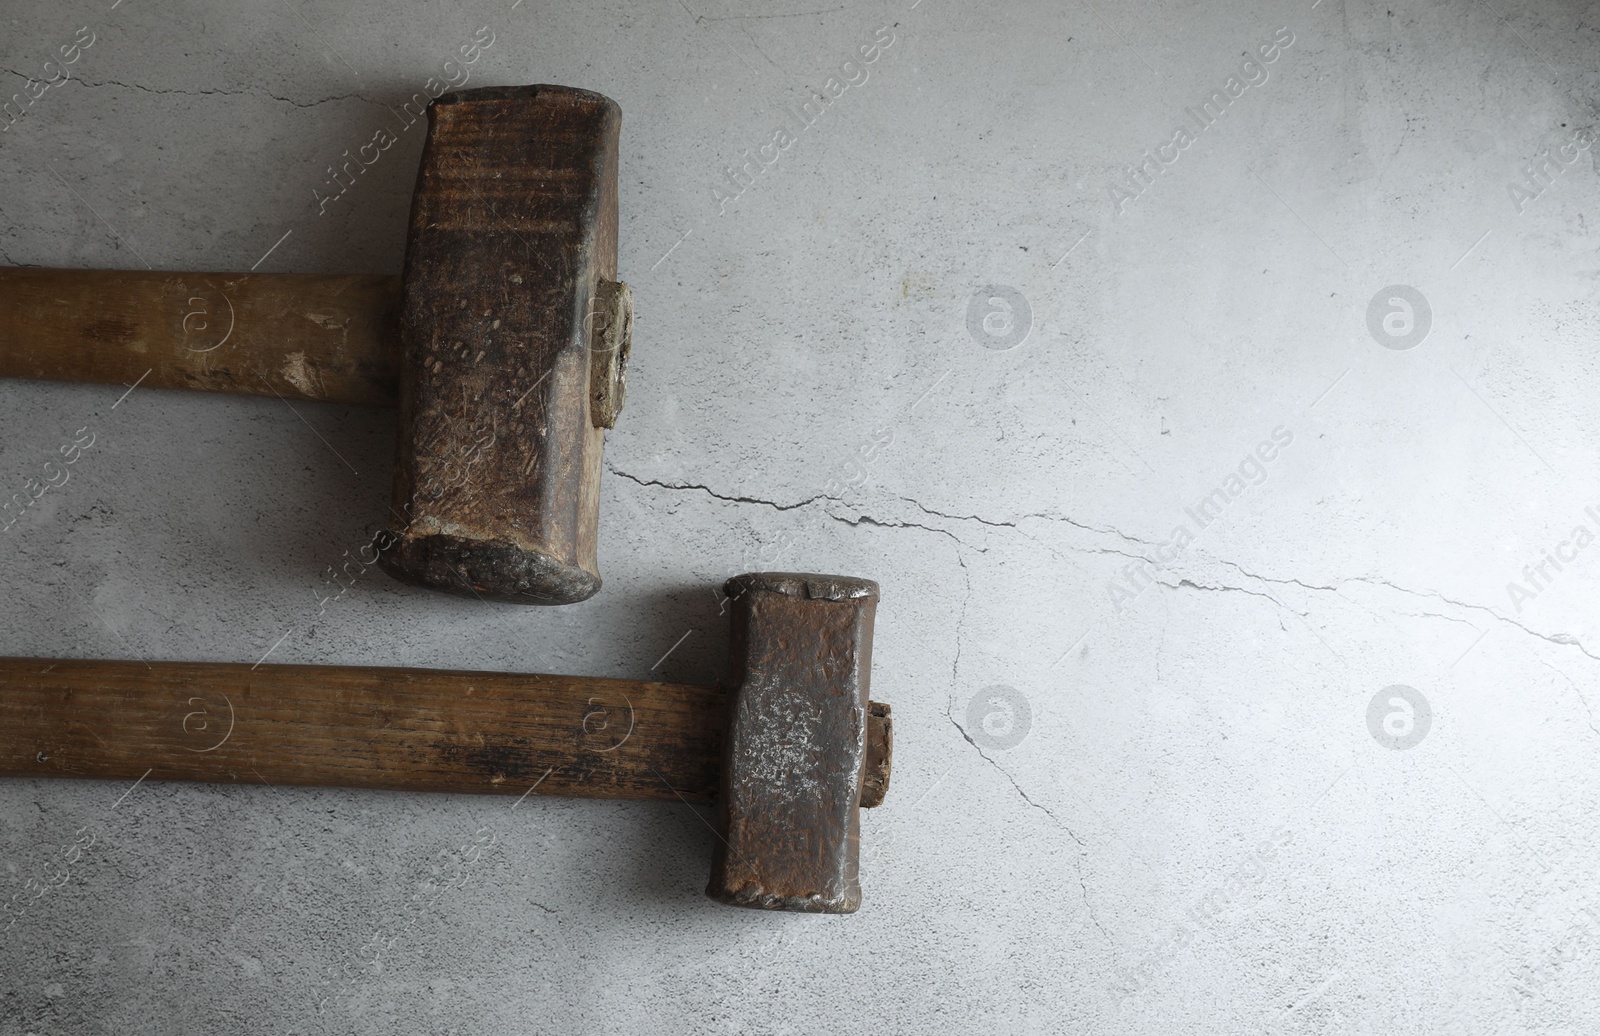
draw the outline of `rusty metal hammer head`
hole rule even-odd
[[[603,431],[617,419],[631,334],[631,302],[626,286],[616,282],[619,107],[598,93],[556,86],[478,88],[441,96],[429,106],[429,126],[411,211],[400,310],[400,415],[390,543],[383,556],[384,568],[403,581],[468,596],[527,604],[561,604],[585,600],[600,589],[596,545]]]
[[[804,912],[851,913],[862,899],[858,877],[859,807],[881,801],[889,767],[889,708],[868,701],[872,635],[879,585],[866,579],[808,574],[758,573],[739,576],[727,582],[726,592],[733,601],[729,712],[719,804],[720,840],[715,846],[708,896],[731,905]]]

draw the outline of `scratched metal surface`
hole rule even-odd
[[[1087,1032],[1110,1034],[1594,1032],[1599,1021],[1596,843],[1599,546],[1594,10],[1581,3],[1387,5],[1345,0],[963,5],[944,0],[623,4],[70,1],[7,6],[0,41],[0,264],[396,274],[422,132],[411,109],[451,86],[554,82],[603,92],[622,106],[620,270],[638,310],[627,406],[607,440],[599,532],[604,591],[567,609],[503,609],[398,586],[369,563],[390,492],[391,413],[109,387],[0,383],[0,553],[5,654],[544,670],[688,682],[716,680],[728,637],[716,587],[746,569],[840,572],[881,582],[872,696],[894,706],[897,763],[888,802],[862,817],[861,912],[838,918],[733,910],[705,899],[711,813],[676,805],[128,783],[0,783],[0,1033],[540,1033]]]

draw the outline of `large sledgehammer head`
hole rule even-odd
[[[468,596],[527,604],[562,604],[584,600],[599,590],[596,544],[603,435],[620,409],[631,326],[631,305],[626,287],[616,282],[619,106],[597,93],[555,86],[479,88],[441,96],[429,106],[430,123],[413,201],[401,290],[399,429],[387,571],[405,581]]]
[[[888,746],[869,746],[869,704],[868,698],[872,635],[879,586],[870,580],[810,574],[762,573],[734,577],[725,588],[733,603],[729,715],[719,807],[719,841],[715,845],[708,896],[730,905],[818,913],[854,913],[862,899],[858,876],[859,814],[866,779],[887,771],[876,759]],[[867,788],[868,806],[881,799],[881,785]],[[887,736],[886,721],[872,725]]]

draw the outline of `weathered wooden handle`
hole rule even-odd
[[[399,276],[188,273],[0,268],[0,376],[200,390],[390,406],[397,400]]]
[[[12,776],[173,780],[357,787],[420,791],[499,793],[709,802],[718,789],[726,704],[722,692],[701,687],[597,678],[385,668],[2,658],[0,662],[0,774]]]

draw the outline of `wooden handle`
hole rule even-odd
[[[499,793],[709,802],[719,786],[725,702],[723,692],[704,688],[595,678],[384,668],[2,658],[0,662],[0,774],[12,776],[174,780],[358,787],[416,791]]]
[[[397,399],[399,277],[282,274],[226,274],[0,268],[0,376],[129,385],[189,389],[391,406]]]

